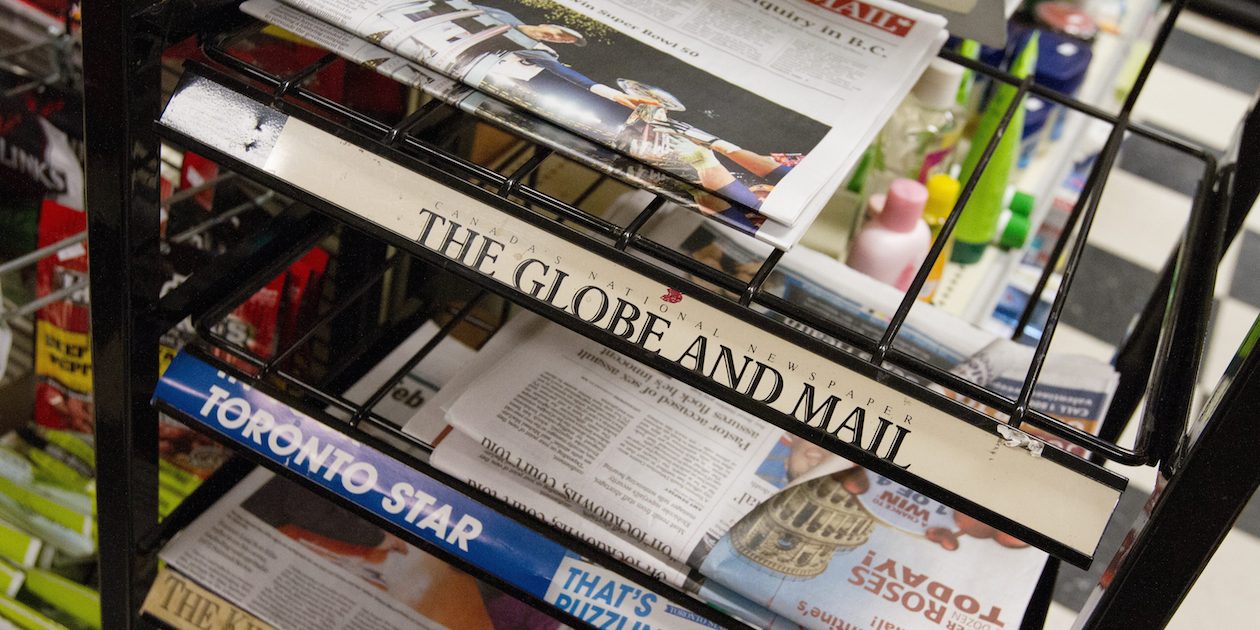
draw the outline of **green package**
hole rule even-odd
[[[34,609],[22,603],[11,597],[0,595],[0,616],[9,621],[23,630],[70,630],[65,626],[41,614]]]
[[[20,600],[29,601],[30,596],[55,609],[78,625],[93,628],[101,628],[100,598],[97,591],[51,572],[33,568],[27,570]]]
[[[63,505],[31,488],[21,486],[6,478],[0,477],[0,493],[11,499],[19,505],[63,527],[86,536],[95,536],[95,519]]]
[[[44,545],[42,540],[28,533],[16,525],[0,519],[0,557],[9,560],[21,566],[34,566]]]
[[[958,263],[969,264],[979,261],[987,246],[994,238],[1002,207],[1002,199],[1018,154],[1024,118],[1024,104],[1020,103],[982,173],[954,230],[955,244],[951,260]],[[990,141],[997,133],[1004,114],[1014,101],[1018,91],[1018,87],[1004,83],[998,83],[973,136],[970,149],[963,163],[959,179],[965,185],[977,167],[980,159]],[[1021,79],[1030,75],[1035,69],[1039,38],[1035,30],[1011,66],[1011,74]]]

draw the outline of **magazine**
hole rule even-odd
[[[783,241],[795,241],[833,193],[945,39],[943,18],[884,0],[813,3],[796,0],[749,5],[709,0],[646,4],[621,0],[485,0],[475,4],[465,0],[371,0],[354,4],[332,0],[286,0],[294,8],[678,178],[707,192],[699,202],[706,212],[744,214],[750,222],[769,220]]]
[[[251,473],[164,549],[160,557],[175,569],[275,628],[440,628],[461,629],[558,628],[560,623],[346,511],[297,484],[261,469]]]

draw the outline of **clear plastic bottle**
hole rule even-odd
[[[962,131],[962,127],[957,104],[958,89],[963,73],[962,66],[940,59],[934,59],[917,82],[911,92],[890,118],[878,136],[875,154],[875,165],[866,189],[869,194],[883,192],[893,179],[904,177],[925,183],[931,175],[946,172],[951,164],[950,157]]]

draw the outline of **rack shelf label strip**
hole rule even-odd
[[[186,81],[164,111],[161,124],[419,245],[423,249],[505,287],[520,301],[592,335],[615,336],[636,346],[640,355],[678,365],[692,375],[822,431],[848,445],[1023,527],[1010,533],[1079,564],[1091,557],[1123,489],[1124,479],[1032,439],[1008,440],[997,432],[997,422],[970,412],[948,413],[765,330],[731,312],[651,278],[356,145],[199,76]]]
[[[669,602],[655,593],[591,562],[544,536],[391,457],[358,441],[262,392],[194,356],[180,352],[161,377],[153,398],[187,421],[197,423],[410,533],[467,561],[574,616],[601,627],[623,623],[627,627],[717,628],[714,624]],[[605,601],[607,592],[624,594],[617,601]]]

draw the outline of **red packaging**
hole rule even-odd
[[[317,301],[317,296],[313,295],[308,297],[308,293],[318,285],[326,269],[329,258],[328,253],[321,248],[315,247],[295,263],[288,271],[289,278],[286,299],[286,317],[281,332],[281,342],[287,345],[293,342],[301,333],[300,327],[304,313],[309,312],[307,301],[314,305]]]
[[[185,152],[182,160],[180,189],[192,188],[201,185],[219,176],[219,166],[205,158],[191,152]],[[193,196],[198,204],[208,211],[213,210],[214,193],[215,189],[211,187]]]
[[[36,333],[36,386],[35,419],[40,426],[89,433],[93,431],[92,376],[87,280],[87,250],[85,242],[68,247],[39,261],[36,268],[36,293],[40,298],[83,281],[84,286],[67,297],[42,308],[37,314]],[[46,200],[42,205],[39,223],[38,247],[44,247],[65,239],[86,229],[86,213]]]

